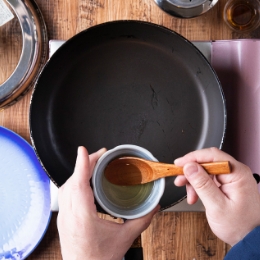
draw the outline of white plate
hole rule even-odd
[[[5,259],[25,259],[36,247],[44,235],[49,223],[51,217],[50,202],[50,182],[48,177],[42,168],[32,148],[23,138],[6,128],[0,127],[0,260]]]

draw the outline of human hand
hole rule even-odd
[[[175,180],[175,186],[186,186],[187,192],[187,200],[189,204],[195,203],[199,197],[204,205],[208,222],[215,235],[225,242],[233,246],[247,235],[251,231],[256,227],[260,225],[260,196],[258,191],[256,182],[249,167],[239,162],[229,155],[216,148],[210,148],[192,152],[174,161],[176,165],[184,167],[184,176],[178,176]],[[209,176],[198,163],[209,162],[215,161],[230,161],[232,168],[232,173],[228,174]]]
[[[139,219],[129,220],[122,224],[113,222],[99,218],[94,201],[93,193],[89,182],[95,165],[97,160],[106,150],[102,149],[97,152],[90,155],[84,147],[79,147],[75,169],[73,174],[59,190],[59,210],[57,223],[60,239],[62,254],[64,260],[69,259],[82,259],[101,260],[105,259],[122,260],[124,255],[138,235],[148,227],[154,214],[158,211],[158,207],[149,214]]]

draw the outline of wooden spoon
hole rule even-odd
[[[174,164],[169,164],[158,162],[151,161],[140,158],[134,157],[121,157],[110,162],[105,169],[104,173],[108,181],[114,184],[119,185],[125,185],[123,186],[142,184],[156,180],[160,178],[166,177],[170,176],[183,175],[183,171],[182,167],[175,166]],[[227,161],[222,162],[215,162],[199,164],[210,174],[226,174],[231,172],[231,164]]]

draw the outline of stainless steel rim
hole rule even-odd
[[[207,0],[195,1],[183,2],[181,5],[181,1],[177,0],[154,0],[155,2],[162,10],[171,15],[180,18],[193,18],[199,16],[203,14],[209,10],[214,7],[214,5],[219,1],[217,0]]]
[[[48,44],[47,29],[42,15],[37,5],[33,0],[29,1],[15,0],[6,0],[15,13],[21,26],[23,43],[21,55],[18,63],[15,69],[9,78],[4,83],[0,85],[0,108],[4,108],[13,104],[17,101],[24,95],[25,95],[33,84],[36,78],[43,66],[47,58]]]

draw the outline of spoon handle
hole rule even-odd
[[[154,162],[153,169],[154,167],[154,179],[159,179],[159,178],[172,176],[183,175],[183,168],[177,166],[173,164],[169,164],[159,163]],[[208,174],[212,174],[216,175],[221,174],[227,174],[231,172],[231,166],[229,161],[218,161],[220,162],[216,162],[204,163],[200,164],[206,171]]]

